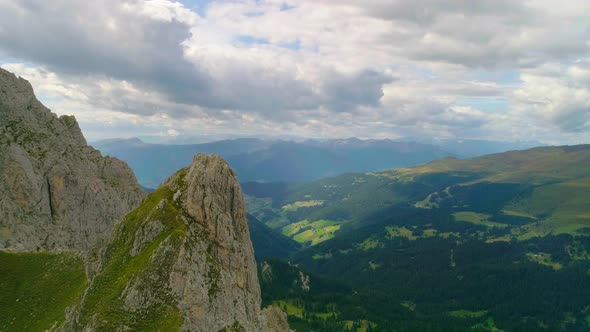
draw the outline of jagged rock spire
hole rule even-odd
[[[285,314],[276,309],[260,310],[261,299],[255,259],[246,219],[245,205],[236,174],[220,156],[199,154],[195,157],[190,167],[180,170],[166,181],[135,210],[130,213],[116,229],[113,240],[106,250],[103,269],[92,282],[77,315],[69,324],[72,330],[158,330],[163,322],[170,322],[169,329],[188,331],[288,331]],[[112,293],[111,298],[104,298],[104,293]]]

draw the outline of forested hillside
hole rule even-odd
[[[330,332],[351,324],[380,331],[399,330],[429,330],[470,329],[495,331],[582,330],[589,328],[590,266],[590,145],[542,148],[511,152],[463,160],[447,158],[416,167],[368,174],[350,174],[295,186],[272,184],[244,184],[244,190],[249,196],[249,211],[276,231],[301,243],[305,249],[293,254],[290,261],[306,272],[351,288],[347,292],[332,291],[333,302],[327,301],[324,293],[276,293],[275,286],[266,286],[274,300],[292,304],[291,321]],[[329,318],[318,318],[318,313],[331,313]]]

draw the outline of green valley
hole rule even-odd
[[[437,331],[460,330],[495,331],[565,331],[590,329],[585,320],[590,312],[590,204],[590,145],[531,149],[462,160],[447,158],[416,167],[365,174],[349,174],[298,185],[257,184],[256,190],[245,184],[245,191],[251,201],[264,201],[266,205],[249,205],[250,213],[261,215],[261,221],[274,228],[276,232],[302,243],[304,248],[292,252],[289,259],[295,270],[289,276],[277,274],[271,283],[263,284],[263,298],[287,307],[291,325],[302,330],[331,331],[353,330],[398,331]],[[295,290],[276,292],[279,283],[296,285],[297,273],[312,274],[310,291]],[[322,285],[332,283],[344,289],[326,291]]]

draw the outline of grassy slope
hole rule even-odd
[[[314,245],[349,231],[363,227],[386,217],[388,209],[409,204],[419,208],[436,209],[446,214],[445,209],[451,209],[460,220],[483,225],[503,227],[506,222],[505,234],[494,239],[507,241],[512,238],[521,240],[552,234],[585,234],[590,226],[590,214],[586,205],[590,198],[590,145],[536,148],[523,151],[515,151],[462,160],[451,158],[446,158],[416,167],[369,174],[348,174],[282,189],[281,194],[273,199],[260,197],[253,200],[266,202],[263,208],[256,204],[249,204],[250,212],[261,216],[263,222],[299,242]],[[321,220],[330,220],[332,228],[325,230],[310,225],[321,225]],[[469,215],[489,215],[489,220],[464,219]]]
[[[550,234],[559,234],[564,233],[577,234],[585,228],[590,227],[590,213],[588,209],[590,198],[590,145],[582,145],[567,147],[536,148],[524,151],[514,151],[463,160],[447,158],[412,168],[383,172],[378,175],[394,178],[412,179],[424,174],[443,172],[478,172],[482,175],[479,179],[462,184],[468,185],[491,183],[497,184],[504,183],[509,184],[516,183],[529,186],[531,190],[528,194],[515,196],[504,207],[504,214],[530,219],[530,224],[514,232],[522,239]],[[425,202],[418,202],[417,207],[435,207],[439,204],[431,200],[431,196]],[[434,197],[440,197],[437,192]]]
[[[340,226],[335,221],[325,220],[321,220],[310,222],[307,219],[299,222],[288,225],[282,228],[282,234],[285,236],[292,237],[296,242],[307,245],[314,245],[330,239],[334,237],[335,232],[339,230]]]
[[[519,200],[514,201],[512,205],[508,207],[511,210],[530,215],[540,218],[546,216],[546,223],[552,225],[557,233],[568,233],[571,231],[590,226],[590,211],[588,203],[590,200],[590,178],[579,179],[541,186],[534,189],[529,197]]]
[[[494,222],[489,220],[490,216],[485,214],[478,213],[472,212],[464,211],[462,212],[457,212],[453,214],[454,218],[456,221],[472,223],[472,224],[481,225],[488,227],[498,227],[503,228],[509,225]]]
[[[178,207],[174,203],[172,191],[167,186],[162,186],[154,192],[144,201],[140,207],[130,213],[118,226],[115,232],[115,239],[109,246],[107,250],[107,262],[100,274],[96,277],[90,287],[82,307],[82,324],[86,323],[95,317],[100,322],[99,330],[109,331],[123,324],[134,330],[167,331],[177,331],[183,322],[183,318],[177,308],[175,301],[169,292],[163,279],[149,277],[153,275],[164,275],[169,272],[171,259],[166,256],[175,254],[179,250],[173,250],[181,243],[180,238],[185,235],[184,225],[179,218]],[[138,314],[128,311],[121,296],[127,284],[135,279],[141,284],[154,290],[157,304],[150,307]],[[135,257],[131,255],[135,232],[144,224],[158,219],[164,226],[164,230],[144,247],[140,251]],[[172,250],[165,251],[163,259],[153,259],[156,251],[164,241],[168,241],[171,245]],[[161,209],[155,208],[162,199],[168,199]]]
[[[543,147],[520,151],[514,151],[461,160],[452,158],[440,159],[417,167],[386,171],[378,174],[388,174],[392,176],[402,176],[409,177],[426,173],[440,173],[452,171],[473,172],[480,172],[490,174],[485,180],[499,182],[532,182],[543,183],[590,176],[590,168],[579,166],[586,165],[590,162],[590,145],[580,145],[578,146],[552,147]]]
[[[44,331],[60,324],[65,318],[65,309],[74,305],[80,298],[85,288],[87,282],[82,259],[73,254],[67,253],[54,254],[44,253],[14,253],[0,252],[0,331]]]

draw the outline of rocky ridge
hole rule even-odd
[[[145,195],[127,164],[115,158],[104,157],[87,143],[74,116],[57,116],[38,101],[29,82],[0,68],[0,210],[2,214],[0,221],[0,249],[15,251],[66,250],[87,253],[103,246],[108,242],[115,223],[141,202]]]
[[[85,262],[87,280],[78,280],[78,294],[57,310],[44,329],[55,331],[205,331],[231,332],[262,331],[289,331],[286,315],[274,306],[261,310],[260,289],[253,250],[247,223],[244,199],[235,173],[224,160],[217,156],[197,155],[191,166],[177,172],[147,198],[127,164],[114,158],[105,157],[87,144],[75,119],[69,116],[57,117],[37,100],[29,83],[0,68],[0,212],[0,251],[18,265],[37,253],[40,264],[51,258],[63,264],[73,262],[72,270],[79,271],[81,261]],[[47,290],[40,288],[25,296],[34,303],[35,293]],[[35,315],[44,315],[42,308],[36,308]],[[64,310],[64,318],[59,318],[59,311]],[[73,291],[65,286],[61,292]]]
[[[124,219],[116,228],[114,238],[105,253],[103,270],[93,280],[75,317],[69,324],[69,329],[86,331],[113,330],[172,330],[195,331],[288,331],[286,315],[276,308],[261,309],[260,288],[253,251],[246,219],[245,204],[235,173],[223,159],[217,156],[200,154],[195,157],[191,166],[179,171],[170,178]]]

